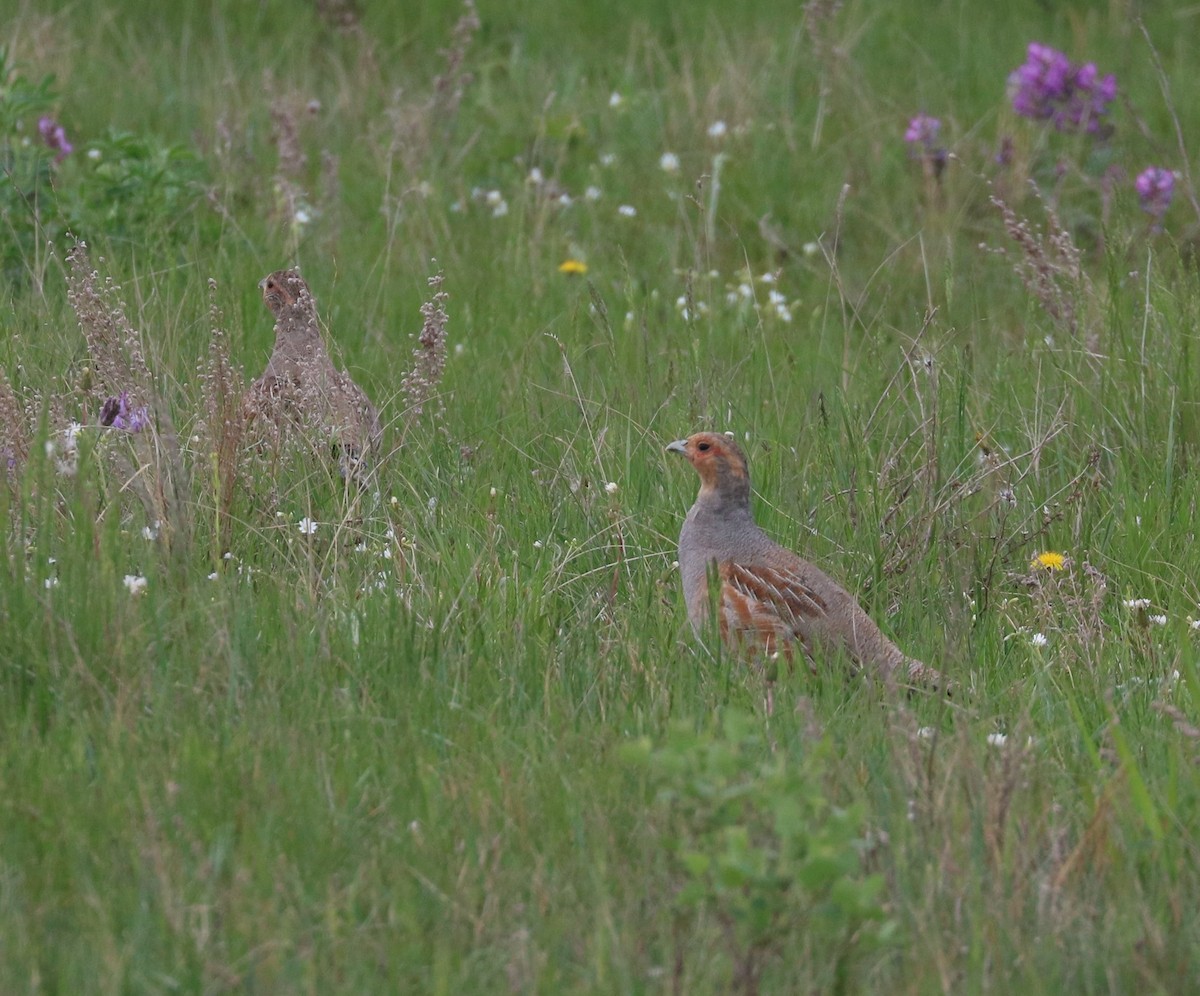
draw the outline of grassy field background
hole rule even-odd
[[[1190,992],[1198,985],[1200,617],[1197,204],[1186,154],[1196,150],[1195,9],[1120,3],[481,3],[476,24],[460,4],[190,4],[12,1],[0,21],[6,47],[0,447],[12,464],[0,487],[0,992]],[[750,454],[759,523],[845,581],[897,642],[959,683],[956,699],[890,697],[833,662],[782,678],[770,718],[755,673],[692,640],[678,589],[674,545],[696,481],[662,446],[701,427],[735,432]],[[244,383],[265,365],[273,332],[256,285],[270,270],[300,264],[340,358],[383,409],[389,454],[364,495],[349,494],[321,452],[271,467],[223,452],[213,366],[227,353]],[[1062,133],[1013,113],[1005,83],[1036,40],[1118,76],[1109,137]],[[418,414],[409,376],[431,277],[441,271],[448,318],[445,373]],[[155,423],[139,435],[96,426],[116,370]],[[1150,164],[1178,171],[1175,199],[1157,231],[1132,185]],[[944,170],[902,139],[910,117],[938,116]],[[74,150],[58,162],[37,134],[42,114],[61,124]],[[91,261],[73,276],[65,256],[78,237]],[[1061,571],[1030,565],[1047,550],[1066,556]]]

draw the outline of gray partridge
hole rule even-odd
[[[679,565],[689,620],[697,636],[703,638],[715,607],[720,638],[738,655],[791,658],[797,644],[810,663],[819,652],[843,652],[861,669],[889,681],[947,688],[939,672],[904,654],[880,630],[848,591],[817,567],[775,542],[754,521],[750,506],[751,487],[746,458],[735,442],[725,435],[703,432],[670,443],[665,449],[685,456],[700,476],[701,489],[682,526],[679,543]]]
[[[275,344],[264,373],[252,383],[246,397],[245,412],[248,423],[263,417],[281,433],[286,422],[304,432],[330,438],[335,447],[343,476],[356,478],[374,450],[379,448],[381,432],[378,411],[347,372],[335,369],[322,337],[313,296],[298,272],[290,269],[273,272],[259,283],[265,305],[275,317]]]

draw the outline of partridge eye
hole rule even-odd
[[[707,442],[699,443],[697,447],[702,452],[709,450],[711,446],[711,444]]]

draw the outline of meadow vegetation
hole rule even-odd
[[[1195,542],[1200,441],[1195,100],[1196,11],[1170,5],[863,2],[387,4],[11,0],[0,20],[0,296],[0,992],[1187,992],[1199,976],[1200,549]],[[675,542],[696,481],[662,446],[699,428],[734,432],[748,453],[763,528],[843,580],[900,646],[951,676],[960,694],[893,696],[831,660],[781,676],[768,717],[759,674],[691,637],[674,568]],[[273,334],[257,281],[295,264],[313,290],[335,354],[382,410],[386,451],[364,488],[343,479],[320,440],[280,456],[243,445],[240,393],[266,362]]]

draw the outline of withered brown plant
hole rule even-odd
[[[8,476],[25,462],[29,448],[29,435],[21,405],[13,388],[4,371],[0,368],[0,478]]]
[[[113,444],[104,448],[119,476],[121,492],[135,495],[143,507],[148,523],[155,527],[169,549],[188,533],[188,482],[173,421],[147,361],[143,337],[129,319],[120,286],[92,266],[86,244],[78,241],[67,254],[68,300],[75,313],[87,346],[90,368],[80,400],[83,408],[80,423],[93,424],[108,434]],[[126,410],[139,412],[137,429],[114,428],[111,413],[119,402]]]
[[[204,438],[206,445],[205,452],[210,462],[214,497],[217,541],[221,552],[229,549],[232,521],[232,508],[241,474],[241,442],[244,429],[242,410],[244,390],[242,372],[231,362],[228,337],[224,328],[223,316],[217,303],[217,283],[211,277],[208,282],[210,294],[210,340],[206,368],[201,378],[205,404]]]
[[[1018,214],[1000,194],[994,192],[989,199],[1000,212],[1005,232],[1015,248],[1015,253],[1004,247],[990,249],[996,254],[1009,259],[1016,274],[1061,330],[1073,337],[1082,331],[1086,348],[1094,354],[1099,350],[1098,322],[1091,319],[1088,307],[1095,302],[1095,289],[1082,263],[1082,253],[1052,205],[1042,199],[1036,187],[1031,184],[1035,195],[1043,206],[1048,228],[1044,230]]]
[[[428,279],[428,284],[434,293],[430,299],[423,303],[420,310],[423,317],[423,326],[413,353],[413,366],[401,382],[408,415],[413,419],[423,414],[427,406],[433,405],[431,413],[436,421],[440,421],[444,413],[444,405],[438,393],[446,362],[446,341],[448,317],[445,305],[450,295],[442,289],[445,274],[440,271]]]

